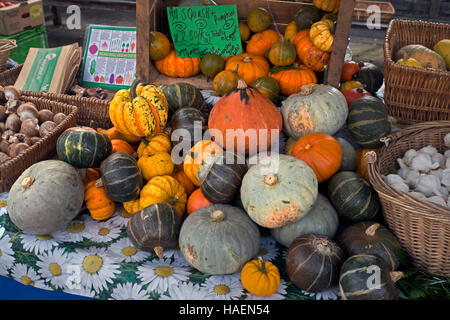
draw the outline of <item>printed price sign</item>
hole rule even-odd
[[[202,57],[208,53],[213,53],[224,57],[237,55],[242,53],[242,48],[239,30],[236,5],[221,5],[217,6],[202,6],[180,7],[167,7],[168,20],[171,34],[178,57],[186,58],[187,57]]]

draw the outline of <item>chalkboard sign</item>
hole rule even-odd
[[[202,57],[208,53],[213,53],[224,57],[237,55],[242,53],[242,48],[239,30],[236,5],[221,5],[217,6],[201,6],[179,7],[167,7],[168,20],[171,34],[177,55],[182,58],[191,57]]]

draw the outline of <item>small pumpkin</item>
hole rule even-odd
[[[183,171],[175,171],[171,176],[175,178],[183,187],[188,197],[195,189],[195,186]]]
[[[356,152],[356,172],[363,176],[368,182],[369,180],[369,176],[367,162],[365,156],[367,153],[372,151],[376,153],[379,149],[380,148],[365,148],[363,149],[357,149]]]
[[[445,60],[436,52],[422,45],[418,44],[411,44],[405,46],[401,48],[395,53],[394,57],[394,61],[398,61],[402,58],[404,59],[413,58],[420,62],[423,68],[428,68],[445,71],[447,70]]]
[[[336,243],[321,235],[305,234],[295,239],[290,246],[286,256],[286,270],[290,280],[299,288],[308,292],[320,292],[328,289],[338,284],[339,278],[339,271],[345,259],[344,252]]]
[[[363,88],[364,86],[361,82],[354,80],[350,80],[342,83],[341,83],[340,87],[340,91],[344,94],[349,90],[359,88]]]
[[[165,152],[170,153],[171,149],[171,143],[170,138],[167,134],[162,132],[158,132],[147,138],[143,140],[139,145],[137,152],[138,158],[148,155],[152,153],[161,152]]]
[[[395,282],[400,278],[402,274],[397,272],[391,272],[389,266],[378,256],[370,254],[359,254],[348,257],[342,265],[339,276],[339,282],[340,294],[344,300],[398,300],[398,291]],[[374,283],[374,273],[376,273],[377,283]],[[369,287],[368,284],[374,284]]]
[[[317,72],[324,72],[325,66],[329,64],[330,57],[330,53],[321,50],[315,47],[310,38],[309,33],[309,28],[297,33],[296,37],[294,38],[293,43],[296,46],[297,56],[301,63]]]
[[[180,151],[189,150],[195,143],[198,138],[198,131],[201,135],[207,128],[206,121],[204,116],[202,112],[197,109],[193,108],[182,108],[175,112],[172,117],[171,121],[169,125],[171,133],[171,137],[172,143],[174,147],[181,143],[182,147]],[[179,154],[181,160],[184,159],[184,154]]]
[[[251,33],[250,29],[248,25],[245,21],[239,21],[238,24],[240,35],[240,37],[242,42],[246,42],[250,37],[250,33]]]
[[[295,14],[294,21],[295,21],[299,31],[310,28],[312,24],[320,20],[321,19],[321,15],[319,10],[317,7],[309,5],[301,5],[297,10]]]
[[[270,70],[269,64],[265,58],[261,56],[252,55],[247,53],[245,53],[229,58],[226,63],[225,69],[232,71],[237,70],[239,78],[241,78],[249,85],[255,81],[259,77],[268,75]]]
[[[160,32],[156,31],[151,31],[150,34],[150,42],[149,47],[150,55],[150,59],[155,60],[157,60],[165,58],[169,53],[171,49],[171,45],[170,42],[166,36]]]
[[[359,88],[355,88],[347,90],[344,94],[344,96],[347,102],[348,107],[356,100],[364,96],[371,96],[371,95],[368,91],[361,87],[357,87]]]
[[[179,243],[180,249],[188,263],[193,267],[201,272],[214,275],[225,274],[231,274],[240,271],[247,261],[255,257],[260,247],[260,234],[257,227],[245,213],[242,209],[225,204],[214,204],[197,209],[194,214],[190,214],[184,221],[181,227],[179,238]],[[205,241],[205,235],[208,235],[208,241]]]
[[[290,65],[294,63],[296,59],[296,49],[294,45],[290,42],[283,40],[272,45],[268,51],[267,56],[269,60],[273,65],[278,66],[286,66]]]
[[[100,169],[98,168],[87,168],[85,171],[84,177],[82,177],[83,179],[83,183],[85,186],[88,182],[92,181],[95,181],[99,179],[101,175],[100,174]]]
[[[141,173],[136,160],[133,156],[121,152],[117,152],[112,154],[102,162],[100,166],[101,174],[101,179],[97,180],[96,186],[99,187],[104,186],[108,197],[110,200],[118,202],[124,202],[133,200],[137,198],[142,187],[143,181]]]
[[[202,57],[200,64],[200,69],[203,74],[208,78],[214,78],[217,74],[223,70],[225,66],[225,62],[224,58],[216,54],[208,53]]]
[[[301,219],[290,223],[282,227],[270,229],[271,234],[276,241],[286,247],[289,247],[297,237],[307,234],[313,234],[325,236],[332,240],[338,230],[339,222],[338,214],[327,197],[320,193],[319,193],[316,201],[305,217]]]
[[[56,144],[56,150],[59,159],[79,168],[95,168],[99,167],[101,162],[111,154],[112,150],[112,145],[110,139],[103,133],[99,133],[94,130],[80,129],[76,130],[72,130],[64,131],[58,138]]]
[[[209,156],[213,154],[222,153],[223,149],[216,143],[212,141],[208,140],[201,140],[194,145],[190,150],[190,153],[186,155],[183,165],[183,170],[188,177],[194,185],[200,187],[201,183],[198,179],[197,175],[198,171],[204,162]]]
[[[405,59],[402,58],[397,61],[397,63],[402,65],[414,67],[419,68],[423,68],[420,62],[413,58],[409,58]]]
[[[279,88],[278,81],[272,77],[268,76],[264,76],[257,79],[253,82],[252,86],[265,96],[272,101],[275,101],[279,96]]]
[[[163,74],[169,77],[180,78],[184,78],[191,77],[197,75],[200,71],[200,65],[201,59],[196,57],[190,58],[179,58],[176,52],[173,48],[168,55],[164,58],[159,60],[154,61],[155,66],[158,71]]]
[[[213,203],[208,200],[204,197],[200,188],[197,188],[189,197],[187,203],[187,214],[189,215],[196,211],[197,210],[205,206],[207,206],[213,204]]]
[[[359,173],[348,171],[342,171],[333,176],[328,183],[328,196],[339,214],[351,221],[365,221],[373,219],[380,210],[381,207],[378,195],[367,180],[365,180]]]
[[[339,137],[336,138],[340,145],[342,149],[343,154],[342,163],[339,169],[339,171],[355,171],[357,167],[357,153],[355,149],[346,139]]]
[[[125,134],[121,132],[116,128],[112,127],[106,130],[101,128],[97,128],[97,132],[104,133],[107,135],[110,140],[117,139],[121,139],[127,142],[132,145],[139,143],[139,138],[133,135],[129,134]]]
[[[260,56],[264,57],[270,48],[276,43],[282,41],[282,36],[275,30],[270,29],[262,32],[255,33],[250,39],[247,44],[246,49],[247,53],[253,55]]]
[[[303,161],[312,168],[316,175],[319,183],[326,181],[338,171],[342,163],[343,155],[342,149],[338,141],[330,135],[322,133],[310,133],[298,139],[291,152],[291,156]]]
[[[311,25],[310,30],[310,38],[313,44],[319,49],[325,52],[331,52],[333,47],[334,39],[334,23],[330,20],[325,19],[317,22]]]
[[[353,79],[359,73],[360,69],[359,65],[357,62],[353,61],[345,61],[343,64],[341,76],[341,80],[345,81],[349,81]]]
[[[181,225],[181,220],[177,212],[173,207],[166,203],[155,203],[141,210],[130,217],[127,226],[127,233],[128,237],[135,247],[141,250],[148,251],[154,251],[159,258],[163,259],[163,249],[171,249],[177,246],[179,232]]]
[[[378,223],[370,221],[361,222],[355,223],[346,228],[340,236],[339,241],[342,248],[350,255],[361,254],[363,253],[376,255],[383,259],[392,271],[396,270],[400,264],[398,256],[401,251],[401,247],[397,239],[391,231]]]
[[[270,76],[277,80],[280,88],[280,93],[285,96],[290,96],[297,93],[301,91],[302,86],[310,84],[317,83],[317,78],[313,70],[301,65],[294,64],[294,65],[284,68],[285,67],[273,68],[271,72]]]
[[[91,216],[94,220],[103,220],[107,219],[111,217],[115,211],[115,203],[108,198],[104,187],[97,188],[95,185],[96,181],[89,181],[85,186],[85,190],[84,199],[86,203],[86,208],[88,209]]]
[[[213,83],[213,87],[216,92],[220,95],[222,95],[222,96],[226,94],[232,89],[236,87],[238,82],[239,76],[237,71],[239,65],[237,65],[235,70],[225,70],[218,73],[214,78]]]
[[[265,30],[269,27],[272,22],[272,19],[270,13],[264,8],[256,8],[252,10],[251,10],[247,16],[247,24],[249,28],[252,32],[261,32]]]
[[[115,152],[121,152],[126,153],[131,155],[135,153],[135,149],[128,143],[124,140],[120,139],[113,139],[112,141],[111,139],[112,149]]]
[[[168,203],[175,208],[178,213],[179,217],[182,218],[185,211],[187,196],[185,191],[182,185],[174,178],[168,175],[162,176],[156,176],[151,179],[147,183],[142,189],[140,196],[140,205],[142,209],[156,203]]]
[[[443,39],[439,41],[433,46],[433,51],[437,53],[443,58],[446,63],[446,66],[449,71],[450,69],[450,39]]]
[[[284,37],[286,40],[292,43],[298,31],[298,28],[294,20],[287,25],[285,30]]]
[[[368,92],[370,92],[373,96],[380,89],[383,84],[384,78],[383,71],[376,65],[372,63],[366,62],[360,62],[360,71],[357,75],[356,80],[360,82]]]
[[[265,261],[260,255],[258,259],[254,259],[246,263],[243,267],[241,271],[241,281],[244,288],[253,295],[266,297],[271,295],[275,293],[278,289],[280,284],[280,274],[278,268],[274,264],[269,261]]]
[[[328,12],[336,13],[339,11],[340,5],[340,0],[313,0],[313,5],[319,9],[323,11]]]
[[[202,111],[205,106],[205,101],[200,89],[188,83],[183,82],[179,82],[174,84],[163,86],[161,89],[165,96],[168,104],[169,111],[171,115],[181,108],[187,108],[192,107]]]
[[[271,228],[278,228],[292,222],[303,218],[311,208],[315,202],[318,194],[318,185],[317,178],[312,169],[304,162],[293,157],[280,154],[274,154],[267,157],[263,163],[259,163],[250,167],[243,179],[240,193],[243,206],[252,220],[262,227]]]
[[[148,181],[149,180],[156,176],[171,175],[174,169],[174,165],[170,154],[163,152],[159,152],[153,153],[141,157],[137,162],[137,164],[140,169],[142,173],[143,178]]]
[[[126,212],[131,215],[132,215],[139,211],[143,209],[140,204],[140,200],[139,198],[134,200],[123,202],[123,207]]]

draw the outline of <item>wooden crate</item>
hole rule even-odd
[[[136,64],[137,77],[154,84],[162,84],[166,85],[176,83],[181,81],[190,83],[195,86],[202,89],[212,89],[212,81],[207,81],[206,77],[202,75],[198,75],[190,78],[171,78],[158,73],[150,59],[149,50],[149,31],[159,31],[168,34],[169,32],[166,7],[171,6],[177,6],[178,1],[174,0],[136,0],[137,49],[137,66]],[[335,38],[328,68],[328,83],[335,87],[339,86],[341,73],[351,27],[354,6],[356,0],[348,0],[346,1],[341,1],[337,25],[335,32]],[[304,5],[312,5],[311,3],[267,0],[240,1],[232,0],[214,0],[219,5],[229,5],[236,4],[238,13],[239,20],[245,20],[249,12],[253,9],[259,7],[265,8],[271,12],[274,20],[279,31],[283,33],[287,24],[292,21],[297,8]]]
[[[368,17],[370,16],[367,12],[367,8],[372,5],[379,6],[380,10],[380,16],[381,14],[380,21],[383,23],[389,23],[395,13],[395,9],[391,2],[387,1],[359,1],[357,0],[355,4],[353,15],[353,19],[357,21],[367,21]]]

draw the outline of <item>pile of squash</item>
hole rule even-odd
[[[450,70],[450,39],[443,39],[434,44],[432,49],[426,47],[420,44],[413,44],[404,46],[397,51],[394,57],[394,61],[399,64],[417,68],[423,68],[444,71]]]

